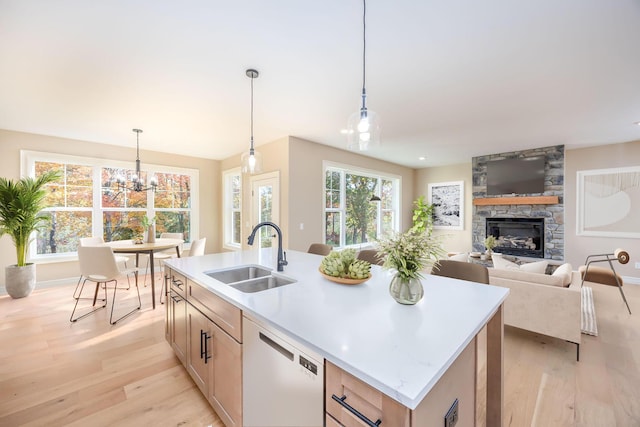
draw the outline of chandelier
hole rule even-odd
[[[116,176],[115,180],[116,182],[118,192],[116,195],[124,191],[132,191],[139,192],[151,190],[151,191],[155,191],[158,185],[156,177],[152,177],[149,181],[149,186],[145,186],[144,180],[141,177],[141,164],[139,156],[139,134],[143,132],[141,129],[132,129],[136,134],[136,165],[135,172],[131,177],[131,181],[130,185],[127,185],[126,178],[121,175]]]

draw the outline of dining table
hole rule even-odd
[[[141,243],[137,243],[132,240],[118,240],[105,243],[111,247],[114,253],[127,254],[136,254],[136,267],[139,267],[139,258],[140,254],[147,254],[149,257],[149,261],[151,277],[152,305],[154,310],[156,306],[155,297],[155,285],[154,262],[154,252],[162,251],[175,248],[177,257],[181,256],[180,251],[180,247],[185,241],[181,239],[161,238],[156,238],[155,242],[149,243],[145,242]],[[137,285],[138,276],[136,273],[136,287]]]

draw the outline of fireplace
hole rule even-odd
[[[486,218],[486,236],[492,235],[496,238],[497,244],[493,251],[500,253],[517,256],[523,256],[540,258],[544,258],[544,218]]]

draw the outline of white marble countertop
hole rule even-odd
[[[276,251],[267,249],[224,253],[166,260],[167,264],[253,316],[262,320],[314,350],[331,362],[411,409],[417,406],[467,345],[494,314],[507,296],[508,289],[428,275],[422,280],[424,287],[424,298],[415,306],[405,306],[396,302],[387,291],[393,273],[372,265],[372,278],[361,285],[347,285],[335,284],[322,277],[318,270],[322,256],[287,250],[288,265],[281,274],[297,279],[296,283],[256,293],[244,293],[207,276],[205,272],[246,264],[258,264],[275,269]]]

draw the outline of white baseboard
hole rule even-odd
[[[624,284],[627,284],[640,285],[640,278],[627,276],[622,276],[622,278],[624,282]]]
[[[63,279],[58,279],[46,281],[36,282],[36,286],[35,289],[44,289],[57,287],[71,284],[72,283],[76,283],[78,279],[77,275],[76,277],[72,277]],[[0,295],[7,295],[6,289],[5,285],[0,288]]]

